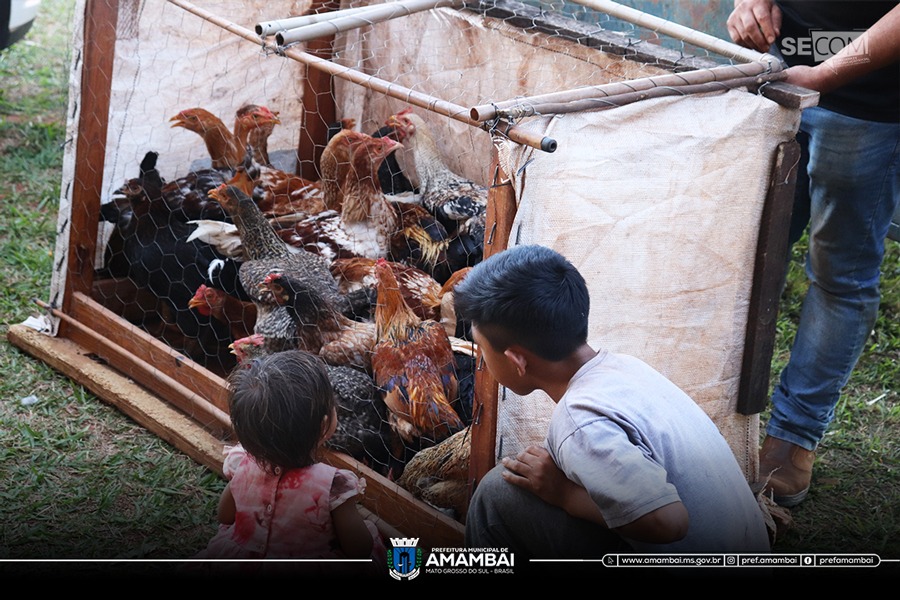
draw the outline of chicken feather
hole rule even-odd
[[[377,340],[372,358],[372,369],[376,384],[383,393],[386,405],[391,413],[391,424],[404,441],[425,447],[441,441],[465,425],[450,404],[456,400],[458,385],[454,367],[454,357],[448,336],[440,324],[432,320],[423,320],[416,316],[403,299],[396,279],[387,261],[379,260],[376,265],[378,303],[375,320]]]

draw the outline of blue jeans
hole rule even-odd
[[[799,238],[805,226],[809,224],[809,246],[806,269],[810,284],[803,306],[790,358],[772,395],[772,411],[765,433],[814,451],[834,416],[834,409],[875,323],[880,300],[880,268],[884,256],[885,238],[900,195],[900,125],[859,120],[816,107],[804,111],[798,136],[807,168],[799,171],[791,231],[791,243]]]

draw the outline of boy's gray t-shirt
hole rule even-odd
[[[610,528],[622,526],[664,505],[680,500],[690,515],[689,533],[681,540],[670,544],[652,544],[630,541],[635,550],[656,553],[752,553],[769,551],[768,535],[759,506],[726,440],[705,412],[679,388],[647,364],[634,357],[602,351],[575,374],[552,415],[547,436],[547,449],[566,476],[587,489]]]

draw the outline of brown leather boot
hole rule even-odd
[[[804,500],[809,490],[815,453],[781,439],[767,436],[764,441],[759,454],[759,476],[761,481],[769,480],[764,489],[767,494],[771,493],[776,504],[789,508],[797,505]]]

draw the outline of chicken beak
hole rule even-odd
[[[403,147],[402,143],[390,136],[385,136],[380,138],[376,138],[377,141],[371,146],[373,154],[387,156],[399,149]]]

